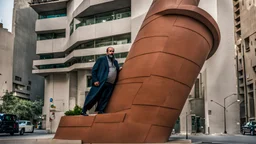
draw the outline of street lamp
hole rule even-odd
[[[227,134],[226,127],[226,109],[237,102],[241,101],[239,99],[233,102],[227,106],[226,105],[226,99],[234,95],[238,95],[234,93],[234,94],[229,95],[224,98],[224,106],[219,103],[215,101],[211,100],[211,102],[213,102],[220,106],[224,109],[224,133]]]

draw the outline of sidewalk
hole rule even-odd
[[[218,133],[210,134],[198,133],[194,133],[190,134],[189,132],[188,136],[244,136],[241,134],[230,134]],[[175,134],[170,135],[172,136],[186,136],[186,134],[184,133],[177,133]]]

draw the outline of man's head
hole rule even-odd
[[[109,58],[113,58],[114,56],[114,51],[115,51],[113,47],[109,47],[106,49],[106,53]]]

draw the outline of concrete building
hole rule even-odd
[[[32,74],[32,61],[40,58],[35,54],[36,50],[36,46],[37,36],[34,30],[35,26],[35,22],[38,16],[37,14],[29,5],[30,0],[14,0],[13,21],[12,31],[15,37],[14,39],[13,60],[14,61],[13,66],[13,90],[15,93],[15,95],[21,98],[33,100],[40,98],[42,99],[44,95],[44,77]]]
[[[226,123],[226,133],[232,134],[239,133],[239,125],[240,121],[239,116],[239,105],[236,87],[235,58],[234,42],[233,25],[233,6],[232,1],[220,0],[201,0],[199,6],[206,11],[211,14],[218,24],[220,29],[221,35],[221,42],[218,49],[213,57],[207,60],[191,92],[191,94],[186,103],[180,116],[180,125],[181,133],[186,133],[186,114],[187,112],[188,128],[188,132],[193,133],[200,132],[208,134],[220,133],[224,133],[225,129],[225,121]],[[225,113],[226,117],[224,119],[224,105],[227,109]]]
[[[5,93],[7,91],[12,91],[12,72],[13,66],[12,68],[13,62],[13,58],[12,60],[13,54],[13,45],[14,37],[12,33],[8,32],[8,30],[3,28],[3,24],[1,22],[0,25],[0,97],[2,97]]]
[[[132,43],[135,38],[147,12],[153,0],[53,0],[33,0],[30,5],[38,14],[39,18],[36,22],[35,30],[38,36],[37,47],[36,54],[40,56],[40,60],[33,61],[34,73],[45,77],[45,104],[43,110],[46,117],[46,129],[56,132],[59,121],[64,112],[72,108],[76,105],[82,106],[86,95],[90,88],[91,73],[91,69],[96,59],[100,56],[105,54],[105,50],[109,46],[115,47],[116,58],[121,64],[124,62]],[[233,16],[232,9],[232,3],[226,2],[219,0],[205,0],[200,2],[200,7],[209,12],[215,19],[219,23],[223,39],[219,49],[215,55],[207,61],[203,69],[195,87],[196,93],[191,95],[189,101],[190,105],[186,104],[180,118],[180,131],[184,132],[185,124],[184,113],[188,112],[194,116],[200,116],[204,124],[203,130],[207,133],[219,133],[223,132],[223,127],[224,119],[218,115],[223,114],[223,109],[210,100],[222,103],[225,96],[229,95],[236,92],[236,87],[234,52],[233,24],[231,20]],[[229,122],[227,126],[229,134],[237,131],[237,121],[239,121],[239,117],[236,111],[238,106],[232,105],[228,111],[227,118]],[[55,112],[55,119],[49,119],[53,113],[50,107],[50,99],[53,98],[53,103],[56,107]],[[237,99],[237,97],[231,97],[227,103]]]
[[[235,39],[236,56],[237,76],[237,90],[239,94],[239,98],[241,99],[240,108],[240,115],[241,127],[245,123],[256,119],[256,96],[255,92],[256,84],[256,45],[256,17],[255,19],[256,2],[253,0],[233,0],[234,11]]]

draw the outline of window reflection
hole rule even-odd
[[[86,42],[86,43],[81,44],[74,49],[74,50],[79,49],[95,48],[100,47],[114,45],[118,45],[131,43],[131,35],[130,33],[128,34],[118,35],[116,36],[108,37],[94,40]]]
[[[50,33],[38,34],[37,37],[38,40],[45,40],[52,39],[65,38],[65,32],[60,32],[58,33]]]
[[[41,19],[54,18],[59,17],[63,17],[67,16],[67,14],[66,9],[61,9],[63,10],[58,10],[43,12],[39,13],[38,18]]]
[[[122,9],[114,11],[104,13],[91,16],[85,17],[80,19],[81,23],[77,24],[76,25],[76,29],[81,26],[85,26],[99,23],[103,23],[109,21],[125,18],[130,17],[131,15],[131,9],[129,8],[125,8],[123,9]]]

